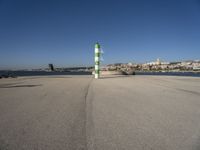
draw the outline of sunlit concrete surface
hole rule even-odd
[[[134,150],[162,150],[200,150],[200,78],[190,77],[148,76],[106,76],[100,79],[95,80],[90,76],[47,76],[45,77],[22,77],[14,79],[0,79],[0,149],[4,150],[69,150]]]

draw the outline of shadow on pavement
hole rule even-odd
[[[0,88],[10,88],[23,87],[33,87],[42,86],[42,84],[37,84],[39,85],[13,85],[9,86],[11,85],[6,85],[0,86]]]
[[[112,76],[104,76],[99,78],[99,79],[103,79],[116,78],[122,78],[131,77],[133,75],[114,75]]]

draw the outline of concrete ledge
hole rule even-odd
[[[129,72],[121,71],[100,71],[100,75],[135,75],[135,72],[133,71],[127,71]],[[91,73],[94,75],[94,72]]]

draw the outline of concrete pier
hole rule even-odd
[[[123,150],[151,150],[196,150],[200,149],[200,78],[190,77],[148,76],[105,76],[98,80],[94,80],[92,76],[48,76],[44,77],[23,77],[11,79],[1,79],[0,84],[0,149],[5,150],[14,150],[18,149],[23,150],[67,150]]]

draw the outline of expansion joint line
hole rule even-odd
[[[88,124],[88,113],[92,113],[89,111],[88,112],[89,106],[88,108],[88,103],[91,103],[89,102],[88,101],[88,95],[91,85],[93,81],[93,77],[89,82],[86,88],[85,97],[84,96],[85,100],[84,98],[85,108],[85,113],[84,111],[85,115],[84,125],[85,135],[85,149],[88,150],[88,135],[87,137],[88,133],[87,134],[88,130],[87,131]]]
[[[90,86],[93,80],[93,77],[89,82],[89,83],[86,89],[85,96],[85,102],[86,102],[89,91]]]

